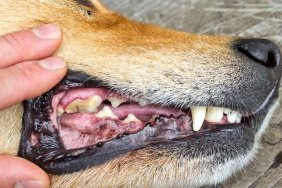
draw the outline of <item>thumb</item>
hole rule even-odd
[[[41,169],[34,164],[24,159],[18,157],[5,155],[0,155],[0,185],[6,188],[46,188],[50,187],[50,183],[48,175]]]

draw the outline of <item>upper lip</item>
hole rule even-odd
[[[73,164],[72,169],[68,169],[68,172],[79,170],[90,165],[100,164],[110,159],[114,156],[118,156],[126,152],[141,148],[150,143],[151,144],[161,142],[167,142],[167,140],[163,140],[162,137],[156,137],[156,141],[143,140],[143,143],[139,142],[132,143],[127,136],[115,141],[115,144],[106,143],[103,147],[95,146],[67,151],[62,150],[63,146],[51,139],[47,140],[46,145],[38,150],[34,150],[31,145],[27,141],[31,136],[29,131],[35,129],[40,129],[39,132],[53,135],[52,139],[56,139],[59,136],[57,132],[51,129],[47,130],[50,125],[50,120],[46,119],[45,115],[51,111],[51,98],[57,93],[75,87],[91,87],[93,83],[97,86],[97,82],[88,78],[89,82],[82,81],[83,74],[78,73],[79,77],[72,77],[75,79],[66,79],[51,91],[37,99],[26,101],[25,106],[24,126],[20,149],[19,151],[21,155],[35,162],[49,172],[58,174],[66,172],[64,169],[64,165],[59,161],[68,160],[69,165]],[[139,139],[143,139],[142,134],[151,134],[158,129],[155,129],[147,126],[142,133],[137,133],[135,136]],[[167,132],[166,134],[170,134],[171,138],[186,138],[192,135],[191,133],[187,132],[186,134],[174,132],[172,133]],[[78,158],[77,157],[78,155],[85,165],[76,166]],[[241,128],[241,126],[234,127],[230,127],[222,127],[222,130],[229,129],[234,129]],[[119,148],[116,148],[116,144],[127,143],[126,146],[119,145]],[[46,128],[37,126],[45,122]],[[272,93],[266,102],[268,102],[272,99],[273,95]],[[38,101],[45,100],[43,105]],[[205,134],[207,130],[205,130],[199,134]],[[164,119],[161,121],[168,121],[168,120]],[[166,131],[170,131],[169,127]],[[207,131],[211,131],[209,128]],[[218,129],[214,130],[218,132]],[[44,108],[45,112],[42,111]]]

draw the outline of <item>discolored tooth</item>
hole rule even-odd
[[[193,130],[195,131],[199,131],[201,128],[203,124],[205,118],[207,107],[201,106],[193,106],[195,107],[191,107],[192,116],[193,126]]]
[[[108,106],[105,106],[103,109],[98,112],[95,116],[99,118],[104,118],[108,117],[114,119],[118,119],[118,118],[112,111]]]
[[[77,99],[75,100],[68,105],[65,110],[67,113],[74,113],[78,112],[78,104],[81,100],[82,99]]]
[[[141,122],[140,121],[137,117],[134,116],[136,115],[131,114],[130,113],[124,121],[123,119],[123,123],[137,122]]]
[[[239,112],[236,119],[236,123],[241,123],[242,119],[242,114],[240,113]]]
[[[223,108],[223,113],[225,114],[229,114],[233,111],[232,110],[227,108]]]
[[[223,110],[224,110],[223,108],[215,107],[208,107],[207,110],[206,114],[205,119],[206,120],[210,122],[220,122],[222,120],[223,116]]]
[[[127,99],[123,99],[115,97],[109,97],[108,99],[111,103],[112,107],[117,108],[119,106],[123,103],[127,102]]]
[[[85,100],[81,100],[78,104],[78,106],[79,112],[83,113],[92,112],[96,112],[98,111],[98,107],[100,106],[102,102],[102,98],[101,97],[96,95],[97,96],[92,96],[88,98]]]
[[[58,107],[56,113],[57,111],[57,116],[59,116],[59,117],[63,115],[65,113],[65,109],[64,111],[63,107]]]
[[[235,123],[238,115],[239,113],[235,111],[232,111],[231,113],[227,115],[228,121],[230,123]]]

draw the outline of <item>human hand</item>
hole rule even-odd
[[[48,24],[35,29],[21,31],[5,35],[0,37],[0,110],[29,98],[35,97],[47,91],[57,84],[64,76],[67,70],[66,63],[62,57],[50,57],[60,46],[62,39],[62,33],[56,25],[52,24]],[[21,188],[25,187],[32,188],[43,188],[50,186],[49,177],[44,171],[32,163],[24,159],[18,157],[5,155],[0,155],[0,187],[10,188],[11,187]]]

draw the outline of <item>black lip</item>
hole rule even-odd
[[[98,144],[94,146],[72,150],[65,150],[59,136],[58,131],[53,129],[50,118],[46,115],[52,113],[51,104],[52,96],[57,93],[66,89],[76,87],[90,87],[105,86],[105,83],[99,82],[88,75],[83,73],[70,71],[65,79],[53,89],[45,94],[32,100],[28,100],[24,102],[24,107],[23,126],[20,146],[19,151],[19,155],[37,164],[51,174],[62,174],[75,172],[93,166],[99,165],[118,157],[128,152],[140,149],[146,147],[163,147],[163,145],[172,145],[187,144],[195,147],[194,143],[198,142],[203,137],[219,141],[221,137],[228,135],[231,137],[238,138],[246,134],[246,138],[241,139],[248,139],[246,150],[250,148],[253,143],[255,132],[255,127],[251,128],[248,124],[244,123],[235,125],[218,126],[208,127],[198,133],[188,132],[184,133],[176,132],[168,127],[165,131],[160,132],[157,128],[148,126],[144,128],[144,130],[133,135],[127,136],[107,142],[102,145]],[[34,147],[29,140],[32,131],[40,136],[40,142],[38,146]],[[166,134],[172,135],[172,139],[168,140],[162,138]],[[265,117],[267,110],[262,110],[260,117]],[[269,104],[266,109],[271,105]]]

